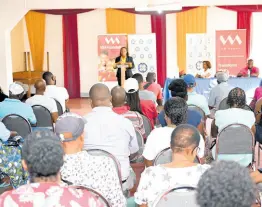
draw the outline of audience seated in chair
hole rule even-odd
[[[2,90],[0,86],[0,102],[4,101],[7,97],[8,99],[8,97]]]
[[[3,142],[7,141],[10,137],[13,137],[17,135],[17,133],[12,131],[9,131],[1,121],[0,124],[0,140]]]
[[[210,169],[206,170],[199,181],[197,188],[197,194],[196,198],[198,203],[200,207],[246,207],[250,207],[255,204],[256,196],[256,188],[250,176],[248,169],[241,166],[238,163],[230,161],[220,161],[215,163]]]
[[[148,72],[147,74],[146,81],[147,82],[143,83],[143,88],[146,90],[150,91],[154,93],[156,97],[156,99],[158,106],[162,106],[163,102],[163,97],[162,90],[161,86],[157,83],[156,82],[156,73],[152,72]]]
[[[63,157],[64,153],[61,144],[60,139],[53,133],[49,131],[44,131],[40,132],[34,132],[28,136],[25,140],[22,150],[23,167],[30,173],[30,184],[22,186],[15,190],[9,191],[0,196],[0,207],[25,206],[25,207],[42,206],[58,206],[71,207],[72,205],[79,206],[97,206],[102,207],[93,195],[87,191],[81,190],[76,190],[72,188],[62,186],[60,182],[60,169],[63,164]]]
[[[117,114],[112,110],[111,105],[111,96],[108,87],[103,84],[99,83],[91,87],[89,93],[91,101],[92,111],[88,114],[85,117],[87,121],[85,128],[85,138],[84,149],[101,149],[107,151],[115,156],[118,160],[120,162],[123,186],[124,190],[133,188],[134,183],[134,174],[129,172],[133,170],[130,168],[129,156],[131,160],[136,156],[139,149],[138,142],[137,143],[136,133],[131,121]]]
[[[60,136],[62,141],[65,155],[64,158],[64,163],[61,169],[61,174],[62,180],[68,181],[74,185],[80,185],[91,188],[99,192],[108,200],[112,207],[125,206],[126,200],[123,194],[121,185],[120,185],[118,176],[116,168],[114,164],[110,158],[99,156],[93,156],[87,153],[87,151],[83,151],[84,139],[84,134],[85,120],[81,117],[76,114],[70,113],[66,113],[58,118],[55,129],[56,134]]]
[[[165,103],[164,107],[165,117],[167,124],[167,126],[162,128],[157,128],[153,130],[149,136],[148,136],[146,145],[143,154],[145,161],[146,166],[148,167],[153,165],[154,160],[158,154],[160,152],[166,148],[170,147],[170,138],[172,133],[174,129],[175,128],[181,124],[182,124],[186,123],[187,113],[187,105],[185,100],[179,97],[175,97],[175,98],[170,99]],[[199,148],[202,149],[198,153],[198,157],[201,158],[204,156],[204,141],[202,137],[201,136]]]
[[[212,128],[211,133],[212,137],[217,137],[217,134],[225,127],[231,124],[242,124],[248,126],[252,131],[254,135],[256,134],[255,123],[255,116],[253,112],[248,110],[243,109],[246,104],[246,98],[245,91],[238,87],[233,89],[229,92],[227,103],[230,107],[229,109],[217,111],[215,115],[215,119],[212,124]]]
[[[124,88],[126,92],[127,98],[127,105],[129,105],[131,111],[135,111],[140,113],[147,117],[150,121],[152,129],[154,129],[155,119],[156,121],[157,116],[157,112],[155,104],[150,100],[140,100],[139,95],[139,86],[137,80],[133,78],[130,78],[125,81],[125,83]]]
[[[256,141],[260,143],[261,145],[262,143],[262,118],[261,120],[262,112],[262,98],[261,98],[256,102],[255,106],[255,110],[254,110],[256,118],[256,132],[255,137]]]
[[[229,93],[233,87],[228,84],[229,73],[225,71],[218,71],[216,74],[217,81],[218,85],[217,85],[213,88],[212,89],[209,96],[208,104],[210,109],[218,110],[220,102],[227,97]]]
[[[146,134],[143,122],[143,119],[140,113],[135,111],[130,111],[130,105],[129,107],[126,103],[126,94],[125,90],[121,87],[119,86],[115,86],[111,91],[112,100],[113,110],[116,113],[132,121],[134,128],[140,132],[144,139],[145,137],[146,139]]]
[[[204,112],[206,117],[210,115],[210,113],[207,100],[203,95],[199,94],[195,91],[196,83],[194,75],[188,74],[184,76],[183,79],[186,82],[187,86],[188,97],[187,104],[190,105],[195,105],[202,109]]]
[[[28,120],[32,125],[36,124],[36,118],[31,107],[31,106],[28,105],[20,101],[24,94],[24,90],[21,85],[14,83],[12,83],[9,88],[9,98],[7,98],[2,102],[0,102],[0,119],[2,119],[6,116],[10,114],[16,114],[21,116]]]
[[[138,81],[139,89],[139,96],[140,100],[151,100],[155,105],[156,103],[156,97],[154,93],[150,91],[144,89],[143,82],[144,82],[143,80],[143,76],[139,73],[137,73],[133,75],[132,78],[136,79]]]
[[[151,207],[156,198],[163,193],[169,189],[183,185],[195,187],[197,186],[198,181],[205,170],[209,168],[209,165],[203,165],[194,163],[195,158],[198,153],[200,140],[201,138],[197,128],[187,124],[183,124],[176,127],[169,138],[169,143],[172,149],[173,153],[172,158],[172,162],[167,164],[150,167],[145,170],[142,174],[139,185],[137,191],[134,196],[135,198],[135,202],[141,206],[139,207]],[[163,138],[160,135],[159,139]]]
[[[170,83],[169,87],[168,87],[171,92],[172,97],[178,97],[182,98],[186,101],[188,100],[187,89],[187,85],[183,79],[175,79]],[[200,132],[203,137],[204,135],[204,125],[203,123],[204,121],[199,112],[194,110],[190,108],[188,108],[187,113],[187,120],[186,118],[187,123],[196,127],[197,127]],[[167,124],[164,117],[165,117],[164,111],[161,111],[159,115],[158,116],[159,121],[162,126],[166,126]]]
[[[44,95],[48,97],[52,98],[56,100],[60,103],[62,107],[64,112],[65,112],[68,107],[67,108],[68,99],[69,101],[69,96],[67,91],[66,88],[62,87],[60,87],[56,86],[56,77],[50,72],[45,72],[42,77],[45,81],[47,86],[46,85],[46,89]]]
[[[31,97],[26,100],[26,104],[28,104],[32,106],[36,105],[40,105],[43,106],[49,110],[52,116],[53,122],[55,123],[58,117],[58,113],[56,104],[55,100],[44,95],[46,88],[46,84],[44,80],[42,79],[36,81],[34,86],[36,90],[36,94],[32,97]]]

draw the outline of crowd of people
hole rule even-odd
[[[249,207],[257,205],[259,197],[256,184],[262,182],[262,176],[259,171],[252,171],[240,162],[228,161],[217,161],[215,156],[211,157],[212,163],[207,158],[216,147],[216,143],[211,146],[210,139],[215,140],[221,130],[231,124],[241,124],[248,127],[258,142],[261,142],[261,110],[262,102],[258,94],[261,88],[256,89],[254,111],[245,109],[247,105],[245,91],[240,88],[234,88],[228,84],[229,74],[225,71],[216,72],[217,84],[212,90],[208,100],[202,95],[195,92],[196,80],[193,75],[187,74],[182,78],[173,80],[169,86],[172,97],[163,104],[161,86],[156,83],[156,74],[149,72],[145,81],[139,73],[133,75],[126,80],[123,87],[117,85],[110,91],[106,85],[99,83],[92,86],[89,92],[89,98],[92,111],[83,117],[71,112],[67,112],[69,96],[65,88],[56,86],[56,77],[50,72],[45,72],[42,79],[35,82],[36,93],[24,102],[20,101],[26,91],[20,83],[11,83],[8,96],[1,91],[0,114],[0,119],[11,114],[17,114],[29,121],[33,129],[37,122],[32,106],[40,105],[49,110],[54,126],[54,132],[49,129],[39,131],[37,127],[27,136],[21,138],[21,157],[17,156],[14,164],[8,157],[12,158],[12,150],[8,151],[8,147],[12,149],[19,146],[11,145],[19,134],[15,131],[9,131],[2,121],[0,124],[0,189],[7,184],[5,176],[9,177],[12,190],[7,191],[0,195],[0,206],[7,207],[22,206],[26,207],[37,206],[84,206],[95,207],[106,206],[96,195],[102,195],[112,207],[136,206],[143,207],[153,207],[158,198],[170,189],[179,187],[188,186],[195,188],[196,194],[196,203],[201,207]],[[156,158],[162,151],[170,147],[172,160],[167,163],[155,165]],[[137,161],[146,167],[136,188],[138,178],[133,167]],[[213,119],[211,130],[211,138],[207,132],[206,119]],[[220,111],[220,104],[226,97],[228,108]],[[60,103],[64,113],[59,117],[56,101]],[[130,195],[131,189],[135,191],[134,195]],[[147,125],[151,133],[147,134]],[[206,68],[211,67],[206,62]]]

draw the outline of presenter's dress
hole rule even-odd
[[[121,62],[122,63],[132,63],[132,67],[126,68],[125,75],[125,79],[127,79],[131,77],[132,77],[133,73],[132,75],[132,70],[135,66],[133,60],[133,58],[129,56],[128,56],[125,58],[124,59],[120,56],[115,59],[115,63]],[[116,78],[117,76],[118,85],[121,86],[121,68],[118,68],[117,71]]]

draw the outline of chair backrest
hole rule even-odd
[[[13,186],[11,178],[5,173],[1,171],[0,172],[0,195],[7,191],[12,190],[13,188]]]
[[[170,147],[167,148],[163,150],[159,153],[158,154],[155,159],[154,162],[154,166],[155,166],[168,163],[172,162],[172,151]],[[194,161],[194,163],[200,163],[200,161],[198,157],[196,157]]]
[[[104,196],[95,190],[87,187],[79,186],[70,186],[70,188],[72,188],[79,189],[83,191],[87,191],[93,195],[96,199],[97,200],[100,202],[101,206],[107,207],[111,207],[110,203],[107,200]]]
[[[225,110],[230,108],[230,107],[227,103],[228,97],[225,98],[220,102],[218,110]],[[246,104],[243,108],[245,110],[252,111],[253,113],[253,110],[250,106]]]
[[[184,207],[199,207],[199,206],[196,201],[196,189],[193,187],[185,186],[183,187],[179,187],[171,189],[167,191],[158,197],[157,198],[154,202],[153,205],[153,207],[171,207],[175,206]]]
[[[60,116],[64,113],[61,103],[55,99],[54,99],[56,103],[58,112],[58,116]]]
[[[50,112],[46,107],[39,105],[36,105],[32,106],[32,107],[37,120],[37,125],[35,126],[39,127],[43,127],[51,129],[49,130],[54,130],[53,127],[53,123],[52,116]]]
[[[187,106],[189,107],[188,108],[195,111],[199,112],[203,119],[205,116],[205,112],[199,107],[195,105],[191,104]]]
[[[11,114],[6,116],[2,119],[2,121],[8,130],[12,131],[16,131],[18,134],[19,135],[24,138],[32,132],[31,126],[29,122],[26,119],[19,115],[15,114]]]
[[[216,157],[215,155],[216,160],[226,159],[227,160],[233,160],[239,162],[240,164],[248,166],[250,163],[251,165],[254,160],[254,150],[255,142],[253,134],[250,128],[244,125],[240,124],[231,124],[222,129],[218,135],[216,142]],[[247,163],[245,164],[242,163]]]
[[[230,108],[231,107],[227,104],[227,100],[228,98],[227,97],[225,98],[221,101],[219,105],[218,110],[225,110]]]
[[[142,115],[141,115],[143,119],[143,124],[145,129],[146,135],[146,137],[148,137],[152,130],[152,127],[150,121],[146,116]]]
[[[98,149],[91,149],[87,150],[87,153],[93,156],[102,156],[107,157],[111,159],[115,165],[118,175],[119,178],[120,186],[122,186],[122,180],[120,164],[116,157],[110,153],[104,150]]]
[[[134,130],[136,131],[136,136],[139,148],[138,155],[137,157],[130,161],[133,162],[143,162],[142,156],[144,148],[144,140],[142,135],[138,130]]]

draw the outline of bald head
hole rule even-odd
[[[43,95],[44,91],[45,93],[46,86],[46,82],[42,79],[40,79],[36,81],[34,86],[36,90],[36,94],[41,95]]]
[[[98,83],[94,85],[90,88],[89,95],[91,99],[92,103],[92,107],[106,106],[110,106],[111,104],[111,97],[109,88],[105,85],[100,83]]]
[[[182,124],[178,126],[177,126],[173,132],[171,136],[171,148],[172,148],[174,152],[178,152],[183,151],[183,149],[191,148],[193,149],[199,145],[200,139],[200,134],[198,130],[198,129],[191,125],[187,124]]]
[[[113,107],[120,107],[124,105],[126,101],[126,94],[125,90],[121,87],[119,86],[115,86],[111,91],[112,101]]]

